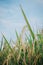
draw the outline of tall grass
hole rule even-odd
[[[3,37],[1,42],[0,51],[0,65],[43,65],[43,32],[39,34],[37,33],[35,36],[34,32],[33,32],[31,27],[25,14],[23,9],[21,5],[20,4],[21,11],[24,17],[25,21],[27,25],[27,26],[23,28],[23,30],[21,33],[23,33],[24,30],[24,28],[28,27],[26,28],[28,28],[28,31],[30,31],[30,36],[27,34],[25,34],[26,39],[24,43],[22,40],[22,34],[20,35],[19,36],[16,30],[16,38],[17,36],[16,45],[15,43],[13,48],[11,47],[9,42],[7,41],[6,37],[2,34]],[[12,43],[14,43],[13,41]],[[36,38],[37,38],[37,39],[36,40]],[[3,44],[4,44],[4,45],[3,46]]]

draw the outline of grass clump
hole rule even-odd
[[[3,34],[2,35],[3,37],[1,42],[0,51],[0,65],[43,65],[43,32],[38,34],[38,33],[35,35],[31,28],[31,27],[25,14],[21,6],[20,5],[21,10],[27,25],[26,27],[28,28],[28,31],[30,31],[30,35],[29,37],[26,33],[25,35],[26,39],[24,43],[22,40],[22,34],[20,35],[19,36],[16,30],[16,34],[17,38],[16,45],[15,43],[13,48],[11,47],[9,42],[7,40]],[[37,40],[36,38],[37,36]],[[4,47],[3,45],[4,43]],[[13,42],[12,41],[12,43],[13,43]]]

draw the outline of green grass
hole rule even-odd
[[[0,51],[0,65],[43,65],[43,32],[39,34],[38,33],[35,35],[31,27],[25,14],[23,10],[22,6],[20,6],[21,11],[24,17],[25,21],[27,25],[26,27],[28,28],[28,31],[30,31],[30,36],[26,34],[25,35],[26,39],[24,43],[22,40],[22,34],[20,35],[19,36],[16,30],[16,36],[17,38],[16,43],[13,48],[11,47],[9,42],[8,42],[6,38],[2,33],[2,37],[3,36],[1,41],[0,44],[1,42]],[[22,31],[21,33],[23,33]],[[36,38],[37,36],[37,40]],[[28,43],[27,41],[28,39]],[[14,43],[13,41],[12,43]],[[3,45],[4,43],[4,47]],[[24,31],[24,30],[23,29],[23,31]],[[26,32],[27,32],[27,31],[26,30]]]

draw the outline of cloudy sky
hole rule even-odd
[[[8,39],[12,38],[10,39],[16,39],[15,30],[15,28],[18,32],[19,33],[20,33],[24,25],[26,24],[24,19],[22,15],[22,13],[20,9],[20,4],[21,4],[29,21],[30,24],[33,30],[33,31],[37,31],[38,29],[43,28],[43,0],[0,0],[0,40],[2,36],[1,32],[2,33],[6,36],[7,40]]]

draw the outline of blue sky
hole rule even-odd
[[[0,40],[2,36],[1,33],[1,32],[5,35],[8,40],[11,39],[15,40],[16,39],[15,30],[15,28],[18,32],[19,33],[20,33],[24,25],[26,24],[24,19],[22,15],[22,13],[20,9],[20,4],[21,4],[29,21],[30,24],[33,30],[33,31],[37,31],[38,29],[43,28],[43,0],[0,0]]]

